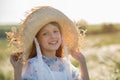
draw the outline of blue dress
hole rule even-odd
[[[68,63],[68,61],[66,59],[57,57],[53,59],[54,58],[50,58],[43,56],[42,55],[43,64],[39,62],[38,57],[36,57],[29,59],[26,65],[24,66],[22,76],[22,80],[82,80],[79,73],[79,70],[76,68],[70,63],[70,65],[71,69],[70,67],[71,72],[70,73],[68,67],[66,67]],[[71,78],[68,77],[72,76],[71,77]]]

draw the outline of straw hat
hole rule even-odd
[[[29,54],[31,53],[31,49],[33,44],[34,39],[39,30],[46,24],[50,22],[57,22],[61,27],[62,32],[64,39],[65,42],[68,49],[72,49],[70,48],[75,49],[77,47],[78,43],[78,37],[77,28],[76,30],[75,26],[71,20],[61,12],[58,10],[48,6],[44,6],[42,7],[38,7],[35,9],[34,10],[31,14],[28,15],[23,24],[23,30],[22,34],[24,35],[22,35],[23,41],[23,50],[24,52],[23,57],[24,59],[28,59]]]

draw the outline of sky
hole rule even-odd
[[[88,23],[92,24],[107,23],[120,23],[120,7],[119,0],[0,0],[0,24],[9,24],[20,23],[22,19],[23,20],[24,20],[26,11],[32,10],[30,9],[37,6],[43,6],[48,5],[46,6],[51,6],[61,11],[62,12],[72,20],[75,21],[85,20]]]

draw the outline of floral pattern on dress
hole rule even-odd
[[[57,72],[61,71],[59,72],[64,71],[65,68],[64,67],[63,63],[61,59],[57,57],[55,58],[50,58],[43,56],[43,61],[48,65],[52,72],[53,71],[59,71]]]
[[[42,56],[42,58],[45,64],[47,64],[51,71],[60,72],[64,72],[65,69],[64,60],[65,59],[57,57],[55,58],[49,58],[45,56]],[[28,62],[27,67],[25,71],[25,74],[23,74],[22,79],[23,80],[38,80],[37,77],[37,73],[36,75],[37,71],[35,68],[34,70],[33,63],[38,63],[37,60],[38,62],[37,57],[34,58],[28,60]],[[72,80],[77,80],[75,79],[80,80],[81,80],[80,77],[79,70],[76,68],[71,64],[72,70]]]

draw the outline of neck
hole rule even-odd
[[[56,58],[56,51],[42,51],[43,55],[49,58]]]

